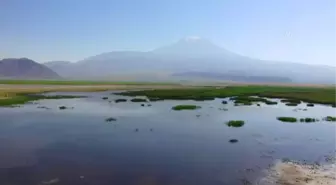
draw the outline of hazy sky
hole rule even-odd
[[[265,59],[279,60],[315,64],[336,65],[336,22],[335,0],[0,0],[0,58],[13,57],[27,57],[40,62],[55,60],[64,60],[75,61],[104,52],[116,50],[139,50],[146,51],[172,43],[184,37],[192,35],[206,38],[227,49],[247,56]]]

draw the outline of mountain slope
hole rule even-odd
[[[247,75],[239,73],[221,73],[203,72],[185,72],[183,73],[179,73],[173,74],[174,76],[185,77],[198,77],[206,79],[222,80],[231,81],[259,83],[261,82],[266,83],[291,83],[292,81],[291,79],[287,77],[267,76],[257,75],[259,76],[253,75]]]
[[[47,67],[32,60],[25,58],[10,58],[6,59],[0,60],[0,77],[5,78],[22,78],[41,79],[56,79],[61,77],[55,72]]]
[[[74,64],[68,61],[48,61],[50,62],[46,62],[42,64],[46,66],[50,69],[51,69],[58,74],[63,77],[65,77],[72,73],[74,69],[76,69],[77,68],[73,66]]]
[[[68,77],[77,78],[106,77],[112,75],[121,75],[137,73],[157,73],[161,72],[167,74],[171,74],[198,71],[198,72],[211,73],[215,76],[218,74],[230,74],[234,71],[236,76],[241,74],[241,78],[235,78],[242,80],[249,80],[243,77],[250,76],[273,77],[281,77],[279,79],[289,79],[294,82],[301,83],[330,83],[335,84],[336,67],[331,67],[284,62],[260,60],[251,58],[234,53],[224,49],[216,45],[205,39],[194,37],[190,37],[179,40],[175,43],[148,52],[128,51],[110,52],[90,57],[66,67],[66,71],[56,71]],[[201,76],[205,74],[194,74],[190,77]]]
[[[175,43],[153,50],[152,52],[156,54],[161,55],[172,57],[193,58],[212,57],[210,58],[219,57],[238,57],[238,55],[228,51],[220,47],[205,39],[204,39],[197,37],[188,37],[178,41]]]

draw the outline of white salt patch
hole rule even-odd
[[[266,177],[262,178],[258,184],[259,185],[336,185],[336,168],[335,164],[323,165],[313,165],[299,164],[291,162],[277,162],[275,166],[268,171]]]

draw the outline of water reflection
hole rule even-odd
[[[330,107],[319,105],[309,108],[305,111],[293,111],[294,108],[281,105],[271,105],[233,106],[231,102],[224,106],[221,99],[206,102],[183,101],[183,104],[195,104],[203,108],[192,111],[174,111],[170,108],[182,101],[163,101],[153,102],[151,107],[142,107],[140,103],[125,102],[119,103],[110,100],[120,98],[107,92],[98,93],[71,93],[75,95],[89,95],[84,99],[56,100],[43,100],[35,104],[28,104],[18,108],[0,108],[0,184],[23,185],[55,184],[76,185],[88,184],[92,185],[129,184],[154,184],[167,185],[190,184],[197,185],[210,184],[214,185],[225,184],[240,184],[246,181],[253,182],[261,176],[263,170],[277,159],[286,158],[313,162],[319,160],[325,155],[332,155],[335,150],[335,124],[331,123],[321,122],[310,124],[285,124],[276,120],[276,116],[315,117],[322,117],[335,114],[334,109]],[[246,124],[240,128],[231,128],[224,125],[227,120],[244,120]],[[74,109],[59,110],[58,106],[74,107]],[[109,117],[117,118],[112,122],[105,121]],[[304,103],[295,108],[307,108]],[[36,108],[43,105],[49,109]],[[239,142],[229,143],[236,138]],[[104,95],[110,98],[103,101]]]

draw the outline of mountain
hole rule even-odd
[[[238,57],[238,55],[224,49],[214,44],[208,40],[200,38],[201,37],[187,37],[183,39],[182,39],[177,42],[170,45],[155,49],[155,50],[151,51],[156,54],[170,57],[189,58],[202,58],[229,57]]]
[[[42,64],[50,68],[61,68],[63,67],[71,64],[71,62],[67,61],[48,61],[50,62],[46,62]]]
[[[56,79],[61,77],[57,74],[57,73],[45,66],[27,58],[6,58],[8,59],[4,59],[0,60],[0,77],[5,78],[18,78],[43,79]]]
[[[189,73],[190,77],[204,77],[204,73],[213,73],[212,77],[221,74],[225,74],[220,78],[223,80],[230,80],[228,74],[235,73],[236,79],[246,81],[248,76],[261,77],[277,77],[287,83],[289,78],[292,82],[301,83],[312,83],[335,84],[336,67],[313,65],[301,64],[290,62],[271,61],[256,59],[240,55],[220,47],[206,39],[195,37],[187,37],[169,45],[146,52],[134,51],[117,51],[105,53],[90,57],[77,62],[70,65],[66,65],[65,69],[61,70],[51,66],[50,67],[59,73],[70,78],[108,78],[109,76],[124,75],[138,73],[156,74],[161,73],[165,75],[169,74],[172,78],[176,79],[180,75],[171,75],[185,73],[184,78],[189,74],[185,72],[204,72],[201,74]],[[238,78],[239,74],[242,78]],[[155,80],[155,75],[152,79]]]
[[[71,62],[67,61],[49,61],[42,64],[44,65],[51,69],[58,74],[63,77],[63,76],[67,76],[73,72],[71,71],[75,69],[75,68]]]
[[[182,73],[178,73],[172,75],[174,76],[183,77],[201,77],[205,79],[222,80],[233,81],[242,82],[261,83],[259,82],[266,83],[291,83],[292,81],[291,79],[287,77],[268,76],[264,76],[258,75],[260,76],[254,76],[246,75],[239,73],[221,73],[203,72],[186,72]]]

